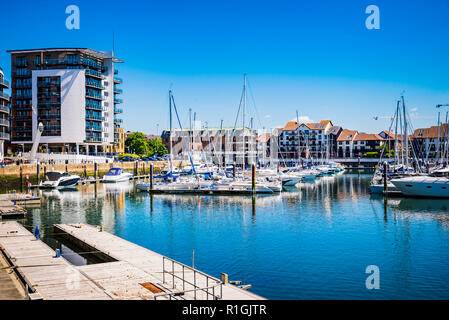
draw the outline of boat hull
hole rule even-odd
[[[444,198],[449,198],[449,179],[445,178],[416,177],[411,178],[407,178],[397,179],[390,180],[404,195],[411,196],[423,197]]]

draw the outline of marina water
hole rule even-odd
[[[78,250],[60,242],[50,226],[55,223],[84,223],[104,226],[104,230],[191,266],[193,255],[195,268],[219,278],[221,272],[228,273],[230,279],[253,285],[250,290],[269,299],[449,299],[449,201],[434,199],[392,198],[385,202],[383,198],[369,195],[368,187],[372,173],[353,172],[331,177],[323,177],[312,183],[304,183],[278,195],[250,197],[236,196],[151,195],[136,191],[134,183],[100,184],[79,187],[78,191],[42,191],[43,199],[41,207],[28,208],[28,214],[22,222],[30,231],[39,225],[43,239],[54,248],[62,248],[62,255],[75,264],[97,263],[91,254],[76,254]],[[368,276],[365,272],[368,265],[377,265],[380,271],[380,289],[367,290],[365,282]]]

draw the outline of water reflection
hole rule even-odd
[[[229,273],[232,279],[245,281],[252,284],[255,292],[272,299],[324,299],[347,298],[377,299],[396,298],[449,298],[449,263],[448,200],[399,198],[387,199],[370,196],[368,190],[370,175],[350,173],[337,176],[323,177],[315,181],[302,183],[296,188],[290,188],[281,194],[248,196],[151,195],[144,192],[137,192],[134,183],[106,184],[93,184],[82,186],[76,191],[42,191],[43,201],[41,207],[31,209],[23,222],[30,230],[39,224],[45,240],[54,248],[62,248],[65,255],[76,257],[72,260],[77,264],[90,263],[87,256],[75,256],[76,249],[59,241],[52,233],[52,223],[85,223],[104,226],[107,231],[188,264],[191,260],[191,252],[195,249],[195,264],[203,271],[218,276],[221,271]],[[368,292],[364,287],[365,267],[371,264],[380,265],[382,272],[382,291]]]

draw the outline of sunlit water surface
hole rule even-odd
[[[252,291],[270,299],[449,299],[449,200],[400,198],[389,199],[386,207],[383,198],[370,197],[368,187],[370,174],[345,174],[338,176],[321,178],[314,183],[303,184],[279,195],[258,197],[254,200],[250,197],[226,196],[151,195],[136,191],[132,183],[83,186],[77,191],[43,191],[44,200],[41,207],[28,209],[29,213],[22,222],[31,230],[38,224],[45,241],[53,247],[60,247],[67,258],[75,264],[95,263],[88,255],[77,256],[75,248],[70,248],[55,240],[51,226],[55,223],[85,223],[104,226],[105,230],[157,252],[185,263],[191,266],[193,249],[195,267],[218,278],[221,272],[228,273],[230,280],[239,280],[252,285]],[[380,268],[380,290],[367,290],[365,283],[368,276],[365,271],[370,264]]]

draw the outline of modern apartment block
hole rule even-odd
[[[414,145],[415,149],[418,149],[417,153],[422,155],[425,159],[432,158],[440,158],[446,156],[448,151],[449,125],[448,123],[444,123],[439,126],[432,126],[428,128],[420,128],[415,130],[413,135]]]
[[[6,80],[2,69],[0,67],[0,161],[2,161],[5,153],[5,146],[7,141],[9,141],[10,137],[9,131],[10,125],[9,119],[10,115],[9,95],[4,92],[4,89],[9,89],[9,82]]]
[[[119,87],[123,80],[117,77],[118,72],[115,68],[116,63],[123,63],[123,61],[113,56],[113,52],[104,52],[83,48],[49,48],[45,49],[17,50],[8,50],[11,55],[11,85],[12,89],[11,100],[12,123],[11,138],[12,145],[17,145],[19,151],[29,151],[35,139],[39,123],[43,124],[44,130],[40,139],[40,150],[45,152],[85,154],[94,155],[100,153],[111,153],[116,151],[122,120],[117,117],[123,112],[119,106],[123,101],[118,96],[123,92]]]

